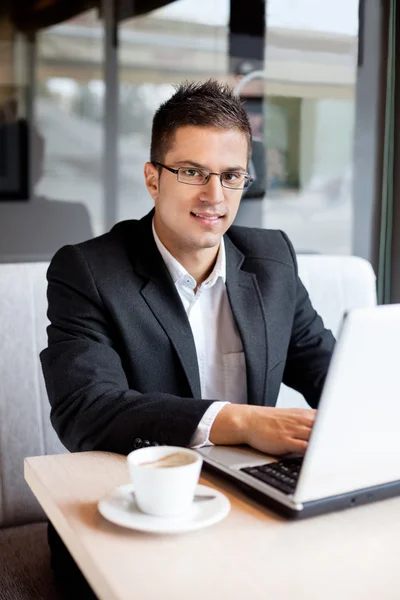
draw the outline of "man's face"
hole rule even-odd
[[[218,246],[223,235],[231,225],[236,215],[243,191],[222,187],[219,176],[211,175],[206,185],[189,185],[178,182],[176,175],[163,168],[158,174],[158,169],[147,162],[145,168],[146,185],[155,202],[155,225],[158,235],[170,252],[193,252]],[[206,127],[186,126],[179,128],[176,132],[173,145],[164,157],[163,164],[176,169],[181,167],[200,168],[219,173],[226,171],[247,171],[248,144],[246,136],[238,130],[224,130]],[[211,219],[206,216],[219,218]]]

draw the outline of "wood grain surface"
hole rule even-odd
[[[185,600],[400,600],[400,497],[331,514],[295,522],[287,521],[247,497],[230,484],[204,471],[200,482],[223,492],[231,500],[231,513],[220,523],[195,532],[176,535],[148,534],[122,528],[108,522],[98,513],[97,502],[117,486],[130,482],[125,457],[111,453],[89,452],[25,458],[25,479],[98,596],[102,600],[154,600],[159,598]]]

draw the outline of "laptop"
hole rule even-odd
[[[232,480],[258,501],[290,518],[302,518],[359,505],[395,496],[400,494],[400,304],[350,310],[345,316],[331,361],[308,446],[305,455],[269,456],[245,446],[207,446],[199,449],[205,465]]]

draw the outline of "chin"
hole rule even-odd
[[[219,245],[221,239],[221,235],[217,235],[213,234],[215,235],[210,235],[199,237],[186,238],[186,244],[187,248],[191,248],[194,250],[200,250],[213,248]]]
[[[207,248],[211,248],[217,246],[220,242],[223,235],[222,231],[217,233],[210,233],[212,232],[205,234],[198,238],[198,244],[200,247]]]

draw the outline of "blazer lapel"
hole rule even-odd
[[[226,284],[228,296],[233,314],[242,340],[246,361],[247,383],[247,396],[249,404],[264,405],[266,396],[266,384],[268,368],[267,327],[266,317],[257,280],[255,274],[240,269],[244,260],[244,256],[236,247],[229,238],[225,235],[226,261],[227,269]]]
[[[194,398],[201,398],[201,389],[196,350],[193,336],[187,315],[169,272],[156,246],[151,228],[153,211],[141,220],[138,235],[135,241],[131,257],[136,272],[147,281],[141,291],[143,297],[156,318],[170,339],[182,365],[187,378]]]

